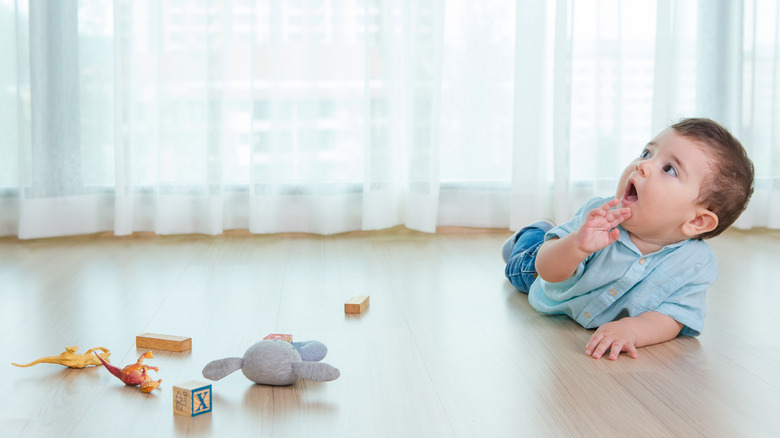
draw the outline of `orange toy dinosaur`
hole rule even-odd
[[[82,354],[77,354],[78,346],[72,346],[70,347],[65,347],[65,351],[57,356],[49,356],[38,359],[28,364],[23,365],[12,363],[12,365],[19,367],[27,367],[42,363],[58,364],[72,368],[84,368],[88,366],[98,366],[102,363],[96,359],[91,353],[94,352],[100,358],[108,360],[110,354],[109,350],[102,347],[93,348]],[[95,350],[101,350],[103,354],[98,354]]]
[[[115,366],[111,365],[98,356],[100,360],[109,372],[117,377],[125,384],[131,386],[140,385],[141,392],[149,393],[159,386],[162,381],[161,379],[156,381],[152,380],[147,374],[148,369],[159,373],[158,367],[143,365],[143,358],[149,359],[153,357],[152,351],[148,351],[139,357],[136,363],[126,366],[121,370]]]

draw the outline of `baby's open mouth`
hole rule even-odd
[[[634,203],[638,200],[638,196],[636,188],[633,182],[629,181],[629,182],[622,200],[622,206],[626,207]]]

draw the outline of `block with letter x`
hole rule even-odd
[[[190,381],[173,386],[173,405],[174,413],[182,415],[195,416],[212,411],[212,389],[211,385],[198,381]]]

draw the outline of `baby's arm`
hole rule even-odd
[[[616,360],[621,352],[625,350],[633,359],[638,357],[637,348],[649,345],[665,342],[676,337],[684,326],[667,315],[652,311],[648,311],[635,317],[628,317],[607,323],[599,327],[590,339],[586,347],[586,354],[598,359],[608,350],[610,350],[609,360]]]
[[[547,282],[555,283],[564,281],[574,274],[579,264],[583,262],[589,255],[613,243],[619,238],[620,233],[616,226],[631,216],[631,210],[627,208],[611,209],[619,203],[618,199],[612,199],[598,208],[591,210],[578,230],[559,239],[552,239],[545,242],[540,248],[536,260],[536,269],[539,276]]]

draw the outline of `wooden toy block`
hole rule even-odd
[[[181,352],[192,349],[191,338],[187,337],[148,333],[145,333],[136,337],[136,348],[143,348]]]
[[[173,409],[175,414],[190,416],[195,416],[212,411],[212,388],[210,384],[198,381],[191,381],[179,384],[173,386]]]
[[[282,340],[291,343],[293,342],[293,338],[291,334],[270,334],[263,338],[264,340],[273,339]]]
[[[367,308],[369,304],[369,296],[365,295],[358,295],[349,299],[345,304],[345,313],[350,314],[358,314],[364,312]]]

